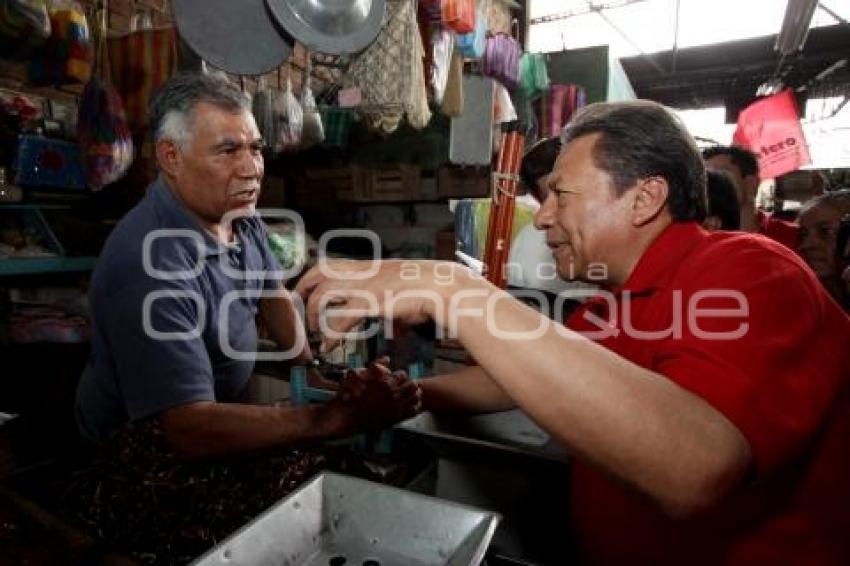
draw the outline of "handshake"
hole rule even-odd
[[[414,416],[421,411],[421,390],[417,383],[410,379],[404,371],[391,372],[388,367],[389,358],[380,358],[370,363],[367,368],[350,369],[340,383],[335,397],[327,406],[343,419],[344,429],[352,433],[361,432],[375,432],[388,428],[396,423]]]

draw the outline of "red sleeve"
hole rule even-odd
[[[697,317],[698,325],[685,324],[682,339],[671,338],[660,347],[652,363],[653,368],[704,399],[726,416],[749,441],[758,474],[770,473],[801,453],[824,421],[848,376],[847,357],[850,335],[848,319],[824,294],[816,281],[788,251],[750,246],[743,250],[722,246],[709,257],[689,258],[691,281],[681,285],[686,304],[699,289],[730,289],[741,293],[749,313],[744,317],[709,318]],[[696,303],[700,308],[728,309],[740,307],[739,300],[727,297],[705,298]],[[738,339],[708,339],[699,333],[740,332],[742,324],[746,324],[746,333]]]

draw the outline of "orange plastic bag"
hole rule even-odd
[[[475,13],[476,9],[475,0],[442,0],[441,9],[443,26],[452,30],[458,33],[469,33],[473,31],[475,27]]]
[[[733,137],[733,143],[747,148],[757,154],[761,179],[775,178],[811,163],[811,159],[800,121],[795,99],[792,90],[786,90],[781,93],[760,99],[741,111],[738,118],[736,130]]]

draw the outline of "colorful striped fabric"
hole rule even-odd
[[[142,135],[148,128],[147,104],[152,93],[172,75],[177,63],[174,28],[164,28],[138,31],[108,40],[108,48],[112,82],[123,100],[125,113],[131,132],[135,135]]]
[[[560,135],[563,126],[567,124],[574,114],[586,104],[586,97],[584,89],[576,85],[553,84],[534,102],[534,106],[539,128],[538,134],[539,138],[546,138]]]

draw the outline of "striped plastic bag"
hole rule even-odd
[[[79,104],[77,139],[83,150],[83,157],[87,184],[93,191],[98,191],[122,177],[129,169],[133,160],[133,142],[120,95],[111,82],[111,74],[106,47],[106,14],[102,12],[100,32],[98,37],[97,60],[97,68],[94,76],[86,83]]]

